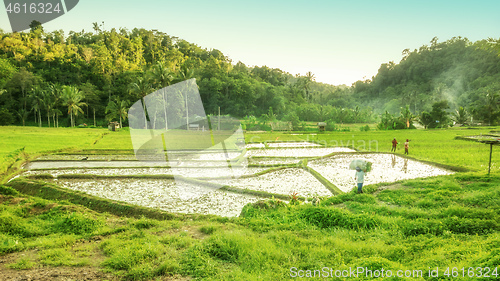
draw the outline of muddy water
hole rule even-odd
[[[227,161],[192,161],[181,160],[177,161],[150,162],[136,161],[38,161],[32,162],[25,166],[24,168],[28,170],[47,169],[78,168],[133,168],[162,167],[166,168],[170,167],[227,167],[228,165]]]
[[[297,164],[302,160],[301,158],[287,157],[260,157],[258,158],[253,158],[249,159],[248,164],[257,165],[278,165],[293,164]]]
[[[172,175],[174,174],[186,177],[198,178],[199,177],[223,177],[235,173],[232,169],[225,167],[215,168],[217,167],[195,168],[184,167],[182,168],[177,168],[173,169],[167,168],[128,168],[112,169],[114,168],[106,169],[82,169],[60,170],[56,169],[50,170],[34,170],[28,171],[23,175],[29,175],[50,174],[56,177],[60,175],[75,174],[107,175]],[[241,172],[241,175],[249,175],[257,173],[268,168],[242,168],[237,170]]]
[[[248,150],[245,157],[259,156],[270,157],[315,157],[324,156],[336,152],[357,152],[349,148],[341,147],[337,147],[325,148],[319,147],[321,148],[297,148],[275,149],[260,149]]]
[[[245,205],[251,203],[258,201],[258,198],[242,194],[228,193],[217,189],[211,189],[204,187],[186,183],[180,183],[173,180],[139,180],[131,179],[109,180],[68,180],[54,180],[54,182],[62,187],[79,191],[104,198],[110,199],[153,208],[158,208],[169,212],[180,213],[187,213],[210,214],[222,216],[238,216]]]
[[[289,195],[296,192],[300,196],[306,197],[321,196],[331,196],[332,194],[328,189],[309,173],[299,168],[289,168],[287,169],[279,170],[255,177],[249,178],[242,178],[230,181],[228,180],[210,180],[213,182],[225,185],[230,185],[246,189],[261,191],[280,194]]]
[[[273,148],[280,148],[299,147],[320,147],[321,145],[315,143],[307,142],[278,142],[274,143],[268,143],[268,147]]]
[[[373,163],[371,172],[367,173],[365,177],[365,185],[383,182],[392,182],[407,179],[421,178],[442,175],[452,174],[453,172],[416,161],[407,159],[390,154],[366,154],[362,155],[341,155],[319,160],[310,161],[308,165],[333,183],[343,191],[348,192],[355,187],[354,175],[355,171],[349,169],[350,162],[355,159],[364,159]]]
[[[248,168],[246,164],[290,164],[297,163],[304,157],[314,157],[327,155],[336,152],[356,152],[352,149],[340,147],[329,148],[310,146],[299,147],[302,143],[278,143],[289,145],[282,149],[253,149],[246,152],[246,157],[237,170],[229,168],[235,162],[221,161],[229,157],[237,157],[241,154],[232,152],[228,154],[214,153],[193,153],[182,151],[169,155],[171,161],[155,162],[143,162],[134,160],[132,155],[89,155],[89,161],[80,161],[85,155],[58,155],[46,157],[46,161],[35,161],[28,165],[26,175],[48,173],[56,176],[65,174],[126,175],[179,175],[190,178],[211,177],[210,182],[221,185],[229,185],[240,188],[286,195],[297,192],[299,196],[309,197],[316,196],[331,196],[330,192],[308,172],[297,168],[289,168],[249,178],[237,178],[232,180],[215,178],[231,175],[252,175],[266,169],[265,167]],[[163,209],[170,212],[212,214],[223,216],[238,216],[245,204],[258,201],[259,197],[228,192],[182,181],[150,179],[115,179],[81,180],[62,179],[53,181],[64,187],[88,193],[97,196],[144,206]],[[355,159],[364,159],[373,163],[372,170],[365,176],[365,184],[372,184],[382,182],[392,182],[400,180],[451,174],[452,172],[413,160],[406,159],[390,154],[354,154],[348,153],[317,160],[310,160],[307,164],[345,192],[350,191],[355,186],[353,170],[349,170],[349,163]],[[50,161],[51,157],[59,161]]]

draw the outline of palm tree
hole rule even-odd
[[[122,128],[122,119],[126,119],[128,115],[128,111],[129,101],[127,100],[122,100],[117,96],[115,96],[108,104],[106,108],[105,112],[107,115],[107,119],[110,121],[118,116],[120,120],[120,128]]]
[[[315,79],[315,78],[314,74],[310,71],[308,72],[307,72],[305,77],[304,84],[304,88],[306,92],[306,96],[309,102],[310,100],[309,86]]]
[[[28,97],[31,99],[32,103],[32,108],[30,109],[34,110],[35,114],[35,122],[38,122],[40,128],[42,125],[41,116],[41,112],[43,105],[43,98],[45,94],[41,87],[37,86],[36,86],[32,88],[31,92]]]
[[[64,102],[64,105],[68,107],[68,114],[70,115],[71,121],[71,126],[73,127],[75,126],[73,116],[74,113],[75,117],[78,115],[78,112],[83,113],[82,106],[87,106],[87,104],[80,101],[83,99],[83,95],[81,93],[76,87],[68,86],[64,86],[62,90],[62,98]]]
[[[464,107],[460,106],[459,109],[457,109],[453,115],[454,118],[456,123],[459,124],[463,125],[467,124],[469,115],[467,111]]]
[[[176,83],[188,80],[194,77],[194,70],[192,69],[187,68],[187,66],[183,65],[174,80]],[[186,129],[189,130],[189,123],[188,96],[186,91],[185,98],[186,120]]]
[[[164,66],[161,62],[158,62],[153,68],[151,72],[151,75],[155,81],[159,84],[160,88],[163,88],[167,86],[172,82],[174,78],[172,74],[169,69]],[[165,122],[165,129],[168,130],[167,113],[167,97],[165,91],[162,92],[163,96],[163,103]]]
[[[148,79],[142,77],[138,77],[137,80],[129,85],[129,89],[130,93],[135,94],[139,96],[142,102],[144,113],[146,116],[147,112],[145,106],[144,97],[150,93],[151,93],[153,89]],[[145,120],[145,127],[147,130],[147,117]]]
[[[53,110],[54,102],[54,98],[52,93],[49,89],[49,91],[43,91],[42,94],[42,102],[45,109],[47,111],[48,127],[50,127],[50,118]],[[55,124],[54,122],[54,126],[55,128]]]
[[[52,99],[51,100],[52,103],[50,112],[53,119],[54,127],[58,127],[58,117],[63,114],[62,113],[58,108],[60,104],[62,91],[60,85],[52,85],[54,84],[50,85],[48,90],[50,93]]]
[[[26,120],[28,116],[30,111],[27,110],[22,107],[17,111],[18,116],[21,118],[21,119],[23,123],[23,126],[25,126],[25,120]]]
[[[171,84],[171,83],[174,79],[174,78],[171,71],[160,62],[158,62],[152,69],[150,73],[150,75],[160,87],[161,88],[165,87]]]
[[[405,108],[401,108],[400,111],[401,115],[400,117],[401,119],[405,124],[407,128],[408,130],[412,124],[415,118],[415,117],[411,112],[409,108],[409,106],[408,104]]]

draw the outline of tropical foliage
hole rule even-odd
[[[263,66],[248,67],[242,62],[235,63],[217,49],[205,49],[181,39],[156,30],[134,29],[130,31],[122,28],[106,30],[94,22],[93,32],[71,32],[67,35],[62,31],[45,32],[41,26],[35,26],[29,33],[0,33],[0,110],[5,124],[36,124],[40,126],[57,126],[61,115],[66,126],[84,122],[102,125],[106,122],[106,106],[116,97],[131,104],[158,89],[180,81],[195,78],[207,114],[228,114],[235,117],[254,116],[260,118],[272,108],[277,120],[292,121],[298,129],[303,121],[327,121],[337,123],[365,123],[383,119],[382,113],[398,114],[401,108],[408,109],[407,113],[421,121],[430,115],[435,103],[446,101],[448,105],[438,127],[448,126],[453,121],[464,125],[464,119],[451,119],[449,115],[462,107],[472,123],[494,124],[500,121],[500,109],[498,102],[500,95],[500,40],[490,39],[472,42],[460,36],[441,43],[435,37],[430,43],[412,51],[404,50],[402,59],[398,64],[391,62],[382,64],[376,76],[364,81],[358,81],[351,86],[335,86],[316,82],[314,74],[309,72],[304,75],[293,75],[284,71]],[[67,94],[63,95],[63,86],[69,86],[80,91],[78,108],[67,105]],[[406,117],[406,128],[412,125]]]

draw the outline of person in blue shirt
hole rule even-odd
[[[358,193],[363,193],[362,188],[364,181],[365,172],[359,167],[356,167],[355,179],[357,182],[358,189]]]

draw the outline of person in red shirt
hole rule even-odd
[[[395,137],[392,142],[392,145],[391,152],[394,152],[392,151],[396,152],[396,148],[398,143]]]

